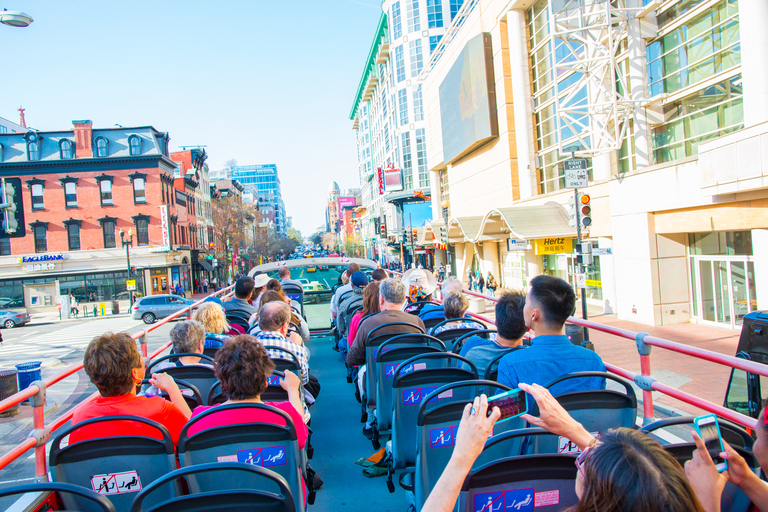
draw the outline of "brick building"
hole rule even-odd
[[[55,308],[59,296],[73,296],[81,303],[127,298],[126,280],[135,280],[138,293],[165,293],[177,282],[189,293],[192,244],[198,240],[190,225],[194,226],[194,185],[184,183],[180,191],[173,173],[178,166],[170,159],[168,151],[169,135],[150,126],[93,129],[91,121],[74,121],[72,130],[13,133],[0,134],[0,178],[21,178],[25,236],[0,239],[0,295],[30,310]],[[121,230],[127,242],[130,231],[132,244],[127,248],[133,275],[128,276],[128,263],[120,235]]]

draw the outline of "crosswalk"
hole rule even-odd
[[[94,337],[108,331],[121,331],[137,325],[137,321],[129,317],[119,317],[114,319],[85,322],[63,327],[50,332],[43,332],[33,324],[22,328],[3,331],[5,340],[0,349],[0,358],[23,356],[31,358],[35,357],[60,358],[86,347]]]

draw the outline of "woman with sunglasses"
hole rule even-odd
[[[541,413],[540,418],[525,414],[522,418],[555,434],[566,437],[576,444],[582,452],[575,461],[579,469],[575,483],[575,490],[580,502],[569,510],[576,512],[705,512],[679,463],[657,443],[644,434],[632,429],[622,428],[610,431],[597,440],[564,410],[546,389],[538,385],[520,384],[520,388],[535,399]],[[453,454],[446,468],[428,498],[422,510],[433,512],[448,512],[453,510],[462,484],[472,465],[481,452],[494,424],[501,415],[497,407],[487,416],[487,398],[483,395],[466,406],[459,427]]]

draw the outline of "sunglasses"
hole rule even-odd
[[[587,455],[592,447],[588,447],[588,448],[579,454],[575,460],[575,464],[582,479],[585,479],[585,476],[583,468],[585,462],[587,458]]]

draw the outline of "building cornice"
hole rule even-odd
[[[376,68],[376,60],[380,46],[388,41],[388,31],[387,18],[386,14],[382,11],[375,34],[358,87],[349,117],[352,121],[355,117],[358,109],[361,103],[369,78]]]
[[[119,158],[84,158],[43,161],[8,162],[0,163],[0,173],[11,171],[15,176],[57,174],[62,173],[92,172],[143,169],[157,167],[172,174],[177,164],[163,155],[148,155]]]

